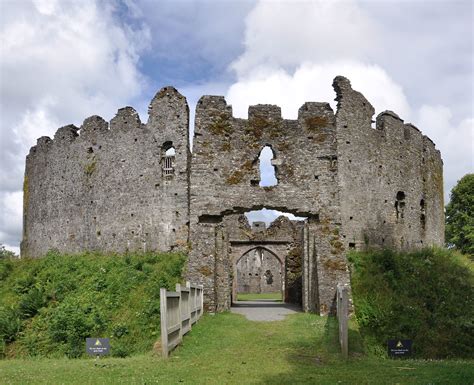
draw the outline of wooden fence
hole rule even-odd
[[[348,329],[349,307],[349,299],[348,290],[347,286],[342,284],[338,284],[337,289],[337,316],[339,327],[339,340],[343,357],[346,358],[348,357]]]
[[[164,288],[160,289],[161,330],[161,339],[162,353],[164,357],[168,357],[170,352],[181,342],[184,335],[191,330],[192,325],[197,322],[203,313],[203,285],[192,285],[188,281],[184,287],[177,283],[175,292],[168,291]]]

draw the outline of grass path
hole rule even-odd
[[[151,354],[135,356],[123,359],[115,358],[104,358],[97,365],[93,359],[54,359],[6,360],[0,361],[0,384],[197,384],[386,384],[472,384],[474,380],[474,361],[419,361],[411,360],[399,361],[370,358],[363,355],[360,337],[356,331],[350,332],[352,356],[346,363],[340,359],[337,347],[337,325],[334,319],[301,313],[288,316],[284,321],[272,322],[252,322],[237,314],[225,313],[212,316],[206,314],[185,339],[183,345],[173,352],[170,359],[166,361]]]

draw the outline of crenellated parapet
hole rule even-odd
[[[187,247],[189,234],[189,169],[190,157],[188,135],[189,116],[186,99],[171,87],[165,87],[156,95],[151,104],[148,124],[142,123],[138,114],[132,107],[121,108],[109,123],[97,115],[86,118],[80,128],[70,125],[59,128],[52,139],[43,136],[31,150],[27,158],[25,179],[29,194],[25,194],[24,227],[22,255],[42,256],[50,249],[57,249],[62,252],[73,253],[89,250],[93,251],[112,252],[182,249]],[[166,150],[174,150],[174,155],[166,159]],[[165,160],[169,167],[165,170]]]

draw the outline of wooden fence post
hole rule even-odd
[[[167,318],[167,297],[165,288],[160,288],[160,311],[161,333],[161,339],[162,351],[163,357],[167,358],[169,354],[168,347],[168,341]]]
[[[347,286],[338,283],[337,290],[337,316],[339,327],[339,340],[341,348],[341,352],[344,358],[348,358],[348,294],[348,290]]]
[[[204,298],[203,293],[203,285],[199,285],[200,291],[200,306],[199,319],[202,315],[204,310],[203,303]]]

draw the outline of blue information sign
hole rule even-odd
[[[412,350],[412,340],[404,339],[397,339],[395,340],[388,340],[388,355],[391,357],[404,357],[411,356]]]
[[[86,341],[86,351],[88,354],[96,356],[105,355],[109,354],[110,350],[110,342],[109,338],[87,338]]]

